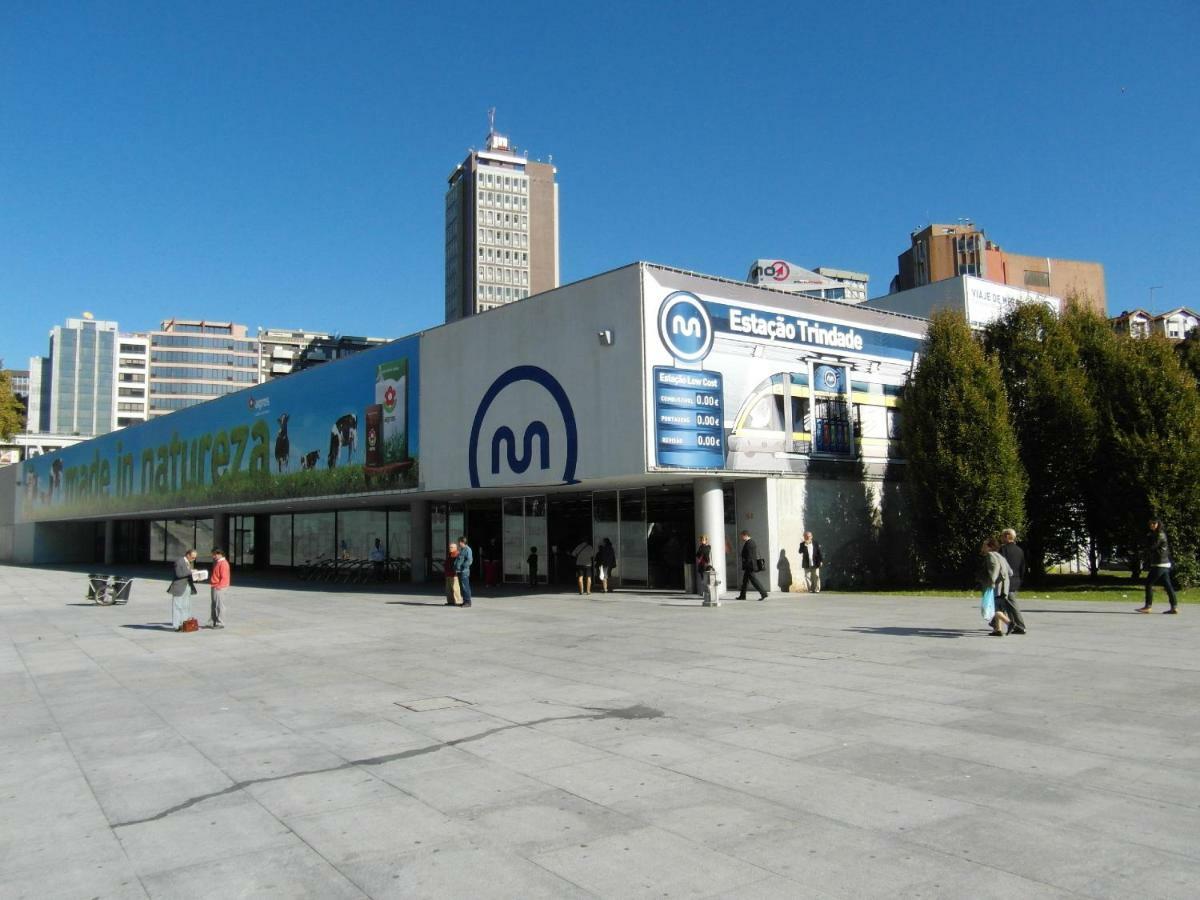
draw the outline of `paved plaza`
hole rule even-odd
[[[323,591],[299,581],[235,579],[226,631],[170,632],[165,571],[137,580],[128,606],[96,607],[84,601],[85,577],[77,571],[0,567],[0,897],[315,897],[573,898],[578,897],[913,898],[1200,897],[1200,606],[1176,616],[1135,616],[1136,590],[1127,605],[1025,601],[1029,635],[989,639],[969,601],[918,598],[781,595],[709,609],[673,594],[478,596],[473,610],[446,609],[432,593]]]

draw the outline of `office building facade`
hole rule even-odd
[[[892,292],[909,290],[950,278],[970,276],[1032,292],[1079,302],[1101,314],[1106,312],[1106,292],[1103,266],[1099,263],[1019,254],[1006,251],[986,236],[984,231],[968,221],[954,225],[932,224],[910,233],[911,246],[898,257],[898,273],[891,285]]]
[[[445,200],[445,319],[449,323],[559,286],[558,192],[553,164],[533,161],[509,148],[508,137],[490,131],[483,151],[472,151],[449,177]]]
[[[145,334],[149,347],[148,416],[152,418],[168,414],[258,383],[260,379],[259,343],[256,337],[247,335],[247,327],[241,324],[200,320],[170,319],[162,322],[159,329]]]
[[[268,328],[259,330],[258,335],[260,350],[260,381],[264,382],[354,354],[390,342],[388,338],[341,335],[296,329]]]
[[[49,353],[44,357],[33,357],[30,361],[28,430],[42,433],[88,437],[105,434],[117,427],[116,390],[118,327],[116,322],[96,320],[85,312],[84,317],[68,319],[65,325],[52,327],[49,337]]]

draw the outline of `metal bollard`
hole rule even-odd
[[[721,606],[719,594],[719,587],[721,583],[717,578],[715,570],[710,568],[705,571],[704,597],[703,606],[713,606],[717,607]]]

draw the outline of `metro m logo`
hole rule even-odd
[[[671,325],[671,330],[673,335],[680,335],[689,337],[702,338],[703,328],[701,321],[697,318],[693,317],[685,319],[682,315],[676,315],[672,318]]]
[[[564,388],[550,373],[538,366],[515,366],[499,376],[486,391],[476,411],[468,445],[469,483],[474,488],[494,485],[576,483],[575,473],[578,456],[578,432],[574,413]],[[480,452],[488,454],[483,465],[490,464],[486,486],[480,478]],[[562,466],[561,483],[552,475],[540,475],[557,471],[560,459]],[[482,448],[480,439],[486,430],[492,432]],[[515,428],[508,423],[514,420],[527,424]],[[527,472],[538,477],[533,480],[522,478]]]
[[[678,362],[693,363],[703,360],[711,349],[713,341],[713,328],[704,304],[695,294],[685,291],[675,291],[664,299],[659,309],[658,324],[660,338],[664,346]]]
[[[523,454],[518,457],[516,453],[516,438],[511,428],[503,426],[497,429],[492,438],[491,455],[491,472],[498,475],[500,471],[500,451],[502,443],[506,446],[508,468],[518,474],[524,473],[529,467],[533,458],[533,441],[535,437],[540,439],[540,469],[545,470],[550,468],[550,438],[548,428],[541,420],[530,422],[524,433]]]

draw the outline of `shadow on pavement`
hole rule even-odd
[[[847,631],[868,634],[876,634],[896,636],[915,636],[941,638],[958,638],[970,635],[982,635],[986,632],[972,629],[944,629],[911,627],[875,627],[857,626],[846,629]]]
[[[448,606],[444,601],[437,602],[437,601],[424,602],[416,601],[393,600],[385,602],[389,605],[401,605],[427,607]]]
[[[175,630],[171,624],[166,623],[160,624],[125,624],[119,627],[130,629],[141,630],[146,630],[165,631],[174,633]]]
[[[1133,608],[1113,610],[1066,609],[1045,609],[1029,608],[1022,606],[1021,610],[1022,614],[1028,613],[1069,614],[1102,614],[1127,615],[1133,613]]]

